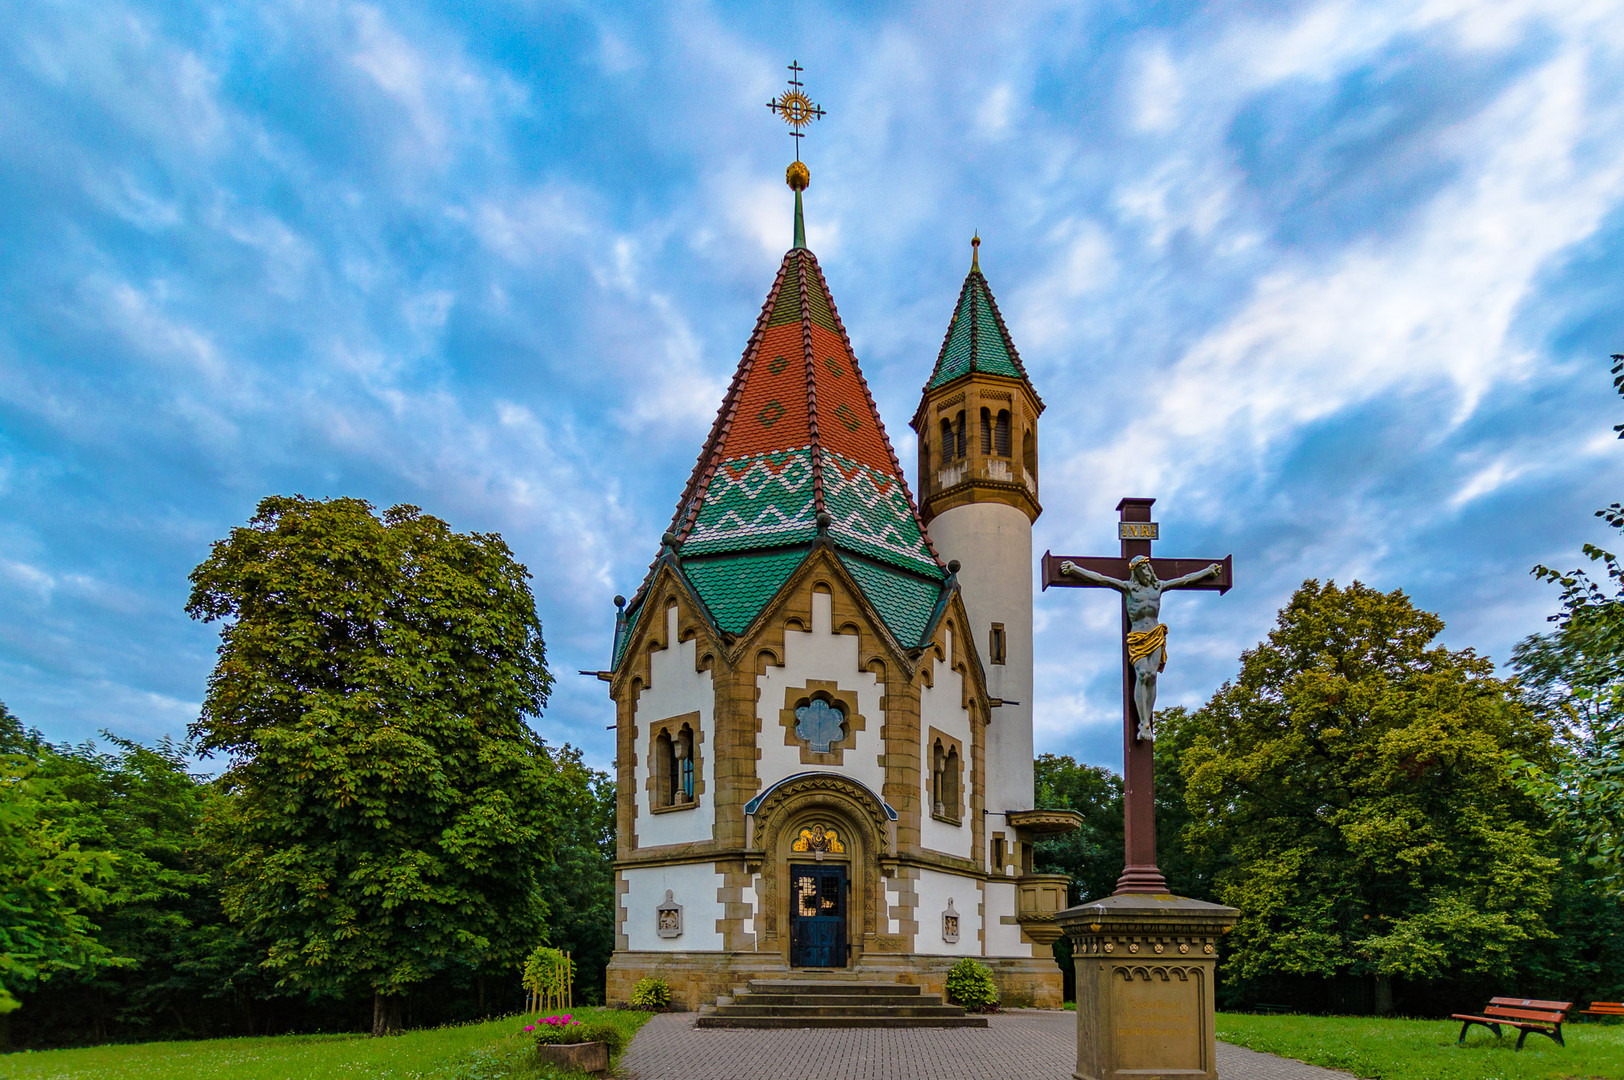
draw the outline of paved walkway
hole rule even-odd
[[[1075,1013],[1041,1010],[1016,1010],[991,1016],[988,1029],[787,1029],[777,1030],[695,1029],[693,1013],[656,1016],[640,1030],[622,1060],[618,1071],[629,1080],[977,1080],[1070,1080],[1075,1067]],[[1220,1043],[1216,1047],[1220,1080],[1352,1080],[1350,1075]]]

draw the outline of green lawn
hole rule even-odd
[[[1461,1026],[1452,1021],[1223,1013],[1217,1016],[1217,1037],[1223,1041],[1344,1071],[1369,1080],[1617,1080],[1624,1077],[1624,1024],[1589,1022],[1564,1026],[1565,1048],[1540,1035],[1530,1035],[1521,1052],[1514,1051],[1516,1036],[1497,1041],[1486,1028],[1473,1027],[1464,1046],[1455,1045]]]
[[[351,1080],[495,1080],[540,1078],[548,1075],[533,1064],[532,1040],[521,1033],[528,1018],[511,1018],[488,1022],[410,1032],[395,1038],[377,1039],[354,1035],[289,1036],[115,1045],[76,1049],[16,1053],[0,1057],[0,1078],[22,1080]],[[609,1019],[630,1037],[651,1014],[599,1009],[574,1010],[575,1019]]]

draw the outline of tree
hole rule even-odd
[[[1518,645],[1512,657],[1519,685],[1530,708],[1552,724],[1564,751],[1552,769],[1525,766],[1528,785],[1557,817],[1585,855],[1595,884],[1624,899],[1624,571],[1615,555],[1593,544],[1584,544],[1581,551],[1606,576],[1599,582],[1583,569],[1563,573],[1540,564],[1532,572],[1537,578],[1561,585],[1561,612],[1551,617],[1558,627],[1550,634],[1530,636]],[[1613,528],[1624,530],[1624,504],[1616,503],[1595,512]],[[1613,355],[1613,387],[1624,395],[1624,354]],[[1624,438],[1624,423],[1614,428]]]
[[[112,875],[114,859],[108,852],[83,851],[50,812],[57,794],[30,754],[43,744],[37,732],[24,732],[17,718],[0,703],[0,1021],[22,1005],[17,994],[65,973],[83,972],[124,961],[95,938],[96,927],[88,915],[107,899],[103,884]],[[9,1041],[9,1030],[0,1028],[0,1041]]]
[[[1041,839],[1033,849],[1034,869],[1041,873],[1065,873],[1071,875],[1070,902],[1074,904],[1111,895],[1123,866],[1123,790],[1121,777],[1105,768],[1080,763],[1066,755],[1042,754],[1034,762],[1036,806],[1048,809],[1067,809],[1077,811],[1083,819],[1081,829]]]
[[[540,711],[552,686],[526,570],[495,534],[460,534],[412,506],[396,506],[378,517],[364,500],[265,498],[246,527],[234,529],[193,572],[188,614],[205,621],[227,621],[201,716],[190,732],[201,752],[229,755],[220,829],[234,841],[225,872],[227,909],[269,947],[265,964],[282,985],[324,995],[371,990],[375,1035],[400,1029],[401,996],[442,971],[510,974],[528,951],[547,936],[544,884],[560,801],[559,763],[524,719]]]
[[[583,765],[579,752],[567,746],[558,756],[565,812],[561,814],[553,845],[553,864],[544,877],[543,897],[551,913],[551,940],[556,946],[570,952],[577,969],[577,988],[585,1001],[600,1001],[605,988],[605,972],[614,948],[614,924],[616,909],[613,863],[615,848],[615,784],[609,776]]]
[[[1415,608],[1402,592],[1381,593],[1356,582],[1346,589],[1309,580],[1292,597],[1266,641],[1242,655],[1242,671],[1190,719],[1195,726],[1181,767],[1193,820],[1185,832],[1194,852],[1213,869],[1217,896],[1242,911],[1224,971],[1243,985],[1281,975],[1365,977],[1378,1012],[1391,1008],[1392,979],[1424,980],[1477,975],[1507,980],[1515,974],[1521,950],[1550,935],[1544,921],[1557,860],[1545,854],[1543,815],[1515,784],[1507,754],[1544,761],[1551,737],[1547,727],[1521,710],[1486,658],[1434,644],[1443,620]]]

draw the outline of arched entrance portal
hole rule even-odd
[[[762,854],[760,949],[779,952],[791,968],[839,968],[851,966],[876,945],[876,935],[885,933],[881,858],[894,852],[894,811],[863,784],[835,773],[805,773],[776,784],[747,807]]]
[[[851,876],[843,834],[850,835],[843,825],[826,824],[822,819],[801,828],[790,842],[789,905],[790,966],[794,967],[838,968],[847,966],[851,949],[848,920],[851,903]]]

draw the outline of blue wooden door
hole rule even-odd
[[[844,864],[791,865],[791,966],[825,968],[846,966],[847,958],[846,938],[847,874]]]

